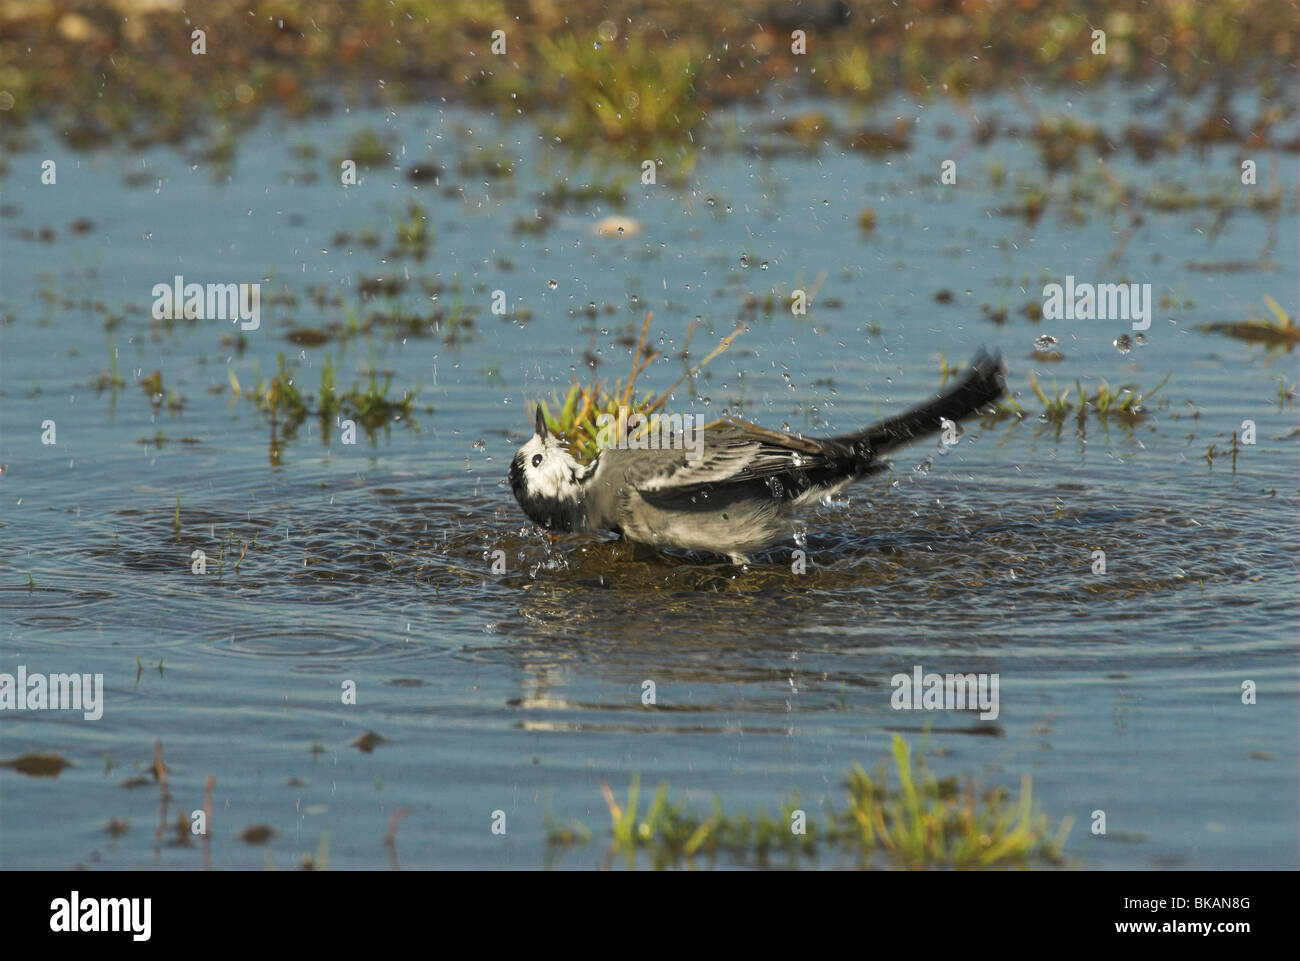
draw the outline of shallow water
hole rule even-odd
[[[840,801],[848,766],[880,762],[895,730],[926,744],[931,770],[1015,788],[1025,772],[1045,813],[1077,820],[1065,851],[1079,867],[1295,867],[1298,844],[1296,412],[1277,392],[1297,379],[1294,356],[1196,329],[1263,313],[1267,294],[1295,313],[1298,226],[1294,153],[1259,150],[1260,191],[1277,175],[1285,191],[1280,211],[1151,213],[1122,245],[1129,216],[1084,199],[1079,223],[1054,202],[1036,223],[997,211],[1017,201],[1016,181],[1047,183],[1035,145],[1013,134],[972,142],[969,117],[949,104],[895,101],[869,116],[806,103],[717,113],[687,187],[639,185],[636,163],[595,173],[623,179],[639,235],[597,239],[590,226],[611,211],[599,201],[560,211],[539,234],[516,232],[557,179],[582,184],[593,171],[525,123],[436,108],[268,122],[243,138],[229,177],[174,150],[75,154],[41,137],[4,172],[0,671],[103,673],[107,690],[102,720],[67,712],[0,713],[0,758],[55,751],[73,764],[54,779],[0,770],[0,864],[9,867],[285,867],[326,848],[330,867],[599,866],[603,843],[547,855],[545,816],[606,828],[600,784],[669,781],[675,798],[771,812],[795,790],[811,812]],[[1036,412],[1027,380],[1164,386],[1141,422],[968,421],[956,449],[923,443],[895,455],[893,470],[808,515],[808,572],[791,573],[791,542],[744,569],[577,536],[547,540],[523,521],[504,478],[512,451],[529,435],[530,402],[563,389],[590,349],[611,379],[623,375],[646,309],[661,359],[642,382],[662,390],[681,374],[683,335],[694,318],[697,360],[743,318],[752,328],[674,400],[675,412],[740,413],[773,428],[840,433],[927,397],[939,384],[939,354],[960,362],[984,343],[1007,353],[1011,388]],[[392,372],[395,391],[421,386],[413,417],[348,446],[312,416],[288,434],[228,388],[272,376],[279,350],[300,365],[300,387],[314,393],[328,352],[344,388],[372,364]],[[1030,322],[1019,310],[1069,273],[1081,280],[1151,282],[1157,299],[1145,344],[1118,351],[1126,321]],[[269,304],[240,351],[229,322],[150,320],[151,288],[179,273],[192,282],[257,282],[298,302]],[[1000,716],[892,710],[890,678],[913,670],[1000,674]],[[832,113],[838,129],[914,119],[910,150],[790,149],[770,125],[812,106]],[[1236,146],[1139,162],[1125,149],[1108,158],[1118,178],[1236,196]],[[468,330],[431,323],[300,348],[284,335],[379,310],[429,316],[457,300],[478,310]],[[1038,94],[1043,112],[1075,111],[1112,131],[1156,119],[1138,94]],[[345,190],[333,173],[353,133],[370,127],[392,137],[401,171],[375,169]],[[429,258],[387,258],[395,224],[413,199],[432,214]],[[827,271],[807,317],[745,308],[745,297],[809,285]],[[211,844],[177,843],[176,817],[202,807],[207,776],[215,779]],[[494,145],[514,162],[511,178],[484,177],[465,165]],[[410,278],[403,294],[359,300],[362,278]],[[174,412],[137,383],[155,370],[186,403]],[[148,770],[161,740],[172,798],[165,809]],[[411,183],[402,171],[431,155],[443,169],[439,184]],[[1250,418],[1258,443],[1206,464]],[[1012,126],[1016,103],[983,100],[972,111]],[[1061,363],[1029,358],[1042,333],[1060,339]],[[115,348],[124,387],[96,389]],[[488,312],[496,288],[527,321]],[[59,162],[56,187],[33,174],[47,155]],[[955,156],[958,185],[938,183],[940,161]],[[259,846],[238,837],[262,823],[275,833]],[[370,730],[385,739],[367,753],[352,743]],[[1089,833],[1093,811],[1106,811],[1107,835]],[[208,554],[208,574],[191,574],[192,551]],[[875,208],[875,231],[859,230],[861,208]],[[44,420],[57,422],[56,444],[40,443]],[[643,681],[655,681],[657,705],[641,704]],[[1258,685],[1258,703],[1242,705],[1244,680]],[[342,298],[318,307],[311,284]],[[1057,178],[1059,194],[1095,177]],[[404,808],[393,846],[382,839]]]

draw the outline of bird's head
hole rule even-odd
[[[511,464],[509,473],[511,486],[517,500],[527,516],[544,527],[554,530],[572,530],[583,498],[583,481],[594,468],[594,464],[583,467],[548,430],[540,404],[536,410],[535,435],[518,450]]]

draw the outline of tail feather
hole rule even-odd
[[[879,456],[927,435],[939,432],[945,419],[956,422],[999,399],[1005,392],[1005,366],[1000,354],[990,355],[981,348],[975,356],[960,380],[933,400],[867,428],[863,431],[834,438],[838,442],[848,445],[868,456]]]

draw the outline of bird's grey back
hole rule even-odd
[[[619,530],[628,506],[627,491],[634,491],[642,501],[690,514],[712,511],[718,505],[735,505],[745,499],[764,501],[793,501],[817,480],[817,475],[831,469],[842,469],[855,457],[847,446],[772,432],[741,423],[722,421],[704,428],[698,456],[685,449],[669,447],[647,450],[616,448],[604,452],[588,487],[587,508],[590,526]]]

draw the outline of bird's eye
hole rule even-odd
[[[537,467],[541,464],[544,456],[540,454],[536,454],[532,459],[532,466]]]

